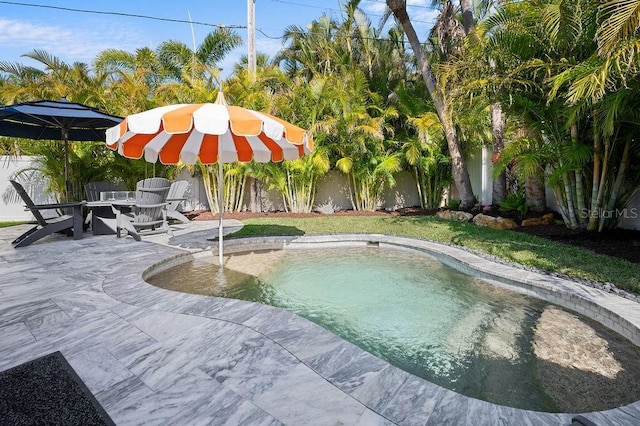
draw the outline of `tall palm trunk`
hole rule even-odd
[[[585,216],[586,209],[584,189],[583,174],[581,167],[576,167],[573,172],[575,176],[575,184],[576,204],[578,215],[579,225],[582,229],[587,225],[586,214]],[[572,144],[577,145],[578,143],[578,128],[576,123],[571,123],[570,129]]]
[[[599,233],[604,229],[605,221],[608,218],[612,220],[612,228],[617,222],[617,212],[614,213],[617,201],[622,188],[630,161],[631,144],[632,138],[628,137],[625,142],[622,156],[618,170],[617,176],[612,189],[610,193],[610,197],[605,210],[611,214],[601,214],[598,229]]]
[[[610,153],[611,149],[611,144],[609,139],[605,139],[604,144],[604,153],[602,159],[602,164],[599,177],[598,178],[598,187],[597,196],[594,204],[592,201],[592,209],[587,227],[587,230],[594,231],[597,229],[599,222],[599,217],[603,214],[602,210],[604,202],[605,189],[607,180]],[[594,186],[596,178],[595,173],[595,167],[594,170]]]
[[[466,208],[473,206],[474,202],[474,197],[468,172],[451,115],[451,108],[437,91],[436,80],[430,65],[424,54],[422,47],[406,10],[406,0],[386,0],[387,5],[401,24],[410,43],[417,60],[421,73],[444,129],[450,156],[452,161],[452,173],[461,201],[461,207]]]
[[[249,184],[250,194],[249,196],[250,200],[250,212],[261,212],[261,192],[259,187],[259,183],[258,179],[254,178],[250,178],[250,186]]]
[[[587,230],[592,231],[596,230],[597,221],[598,197],[600,185],[601,172],[602,146],[600,136],[597,132],[594,135],[594,147],[593,168],[592,191],[590,211],[589,218],[587,226]]]
[[[466,34],[469,34],[475,27],[472,7],[469,0],[460,0],[460,5],[462,12],[463,20],[463,24]]]
[[[543,174],[544,176],[542,169],[539,174],[532,176],[528,176],[525,180],[525,199],[531,210],[535,212],[543,212],[546,208],[546,197],[544,179]]]
[[[564,171],[562,174],[561,179],[565,195],[565,201],[567,209],[569,216],[569,224],[571,229],[576,229],[579,227],[574,200],[574,196],[572,188],[572,184],[570,179],[569,172]]]
[[[414,173],[414,177],[416,185],[416,188],[420,199],[421,207],[421,208],[425,208],[426,203],[425,200],[425,195],[422,189],[422,179],[420,171],[419,173],[419,169],[416,165],[413,169]]]

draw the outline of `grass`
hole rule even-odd
[[[0,221],[0,228],[8,227],[13,226],[20,225],[25,223],[27,222],[4,222]]]
[[[372,216],[322,216],[317,218],[255,218],[243,220],[244,228],[232,237],[287,235],[300,235],[358,233],[372,233],[411,237],[457,245],[493,255],[512,262],[541,269],[599,282],[611,282],[620,288],[640,292],[640,265],[609,256],[596,254],[588,250],[517,232],[495,230],[466,223],[444,221],[431,216],[406,216],[394,217]]]

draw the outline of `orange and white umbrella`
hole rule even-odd
[[[162,164],[176,164],[181,161],[186,164],[194,164],[198,159],[204,164],[218,163],[218,199],[220,204],[219,247],[220,266],[222,266],[222,163],[257,161],[262,163],[296,159],[313,152],[313,140],[307,132],[299,127],[268,114],[226,104],[223,93],[219,91],[216,103],[170,105],[127,116],[120,124],[107,130],[106,135],[106,145],[128,158],[137,159],[144,157],[146,161],[154,163],[159,160]]]
[[[127,116],[120,124],[107,130],[106,141],[108,146],[128,158],[139,159],[143,157],[149,162],[155,162],[159,159],[162,164],[177,164],[181,159],[184,164],[194,164],[198,158],[204,164],[212,164],[218,162],[219,157],[223,163],[256,161],[264,163],[272,161],[293,160],[311,152],[313,148],[313,141],[306,131],[294,125],[268,114],[226,104],[221,91],[215,103],[170,105]]]

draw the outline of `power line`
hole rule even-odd
[[[368,40],[382,42],[400,43],[405,45],[409,42],[403,39],[395,40],[387,38],[364,37],[362,36],[338,35],[334,35],[335,38],[357,40]],[[280,40],[284,39],[284,36],[279,37],[275,37],[267,35],[264,31],[260,29],[256,29],[256,31],[261,33],[264,36],[270,39],[275,39]],[[301,35],[303,35],[306,33],[299,31],[295,31],[293,32]],[[429,43],[423,42],[419,43],[426,46]]]
[[[57,6],[17,2],[0,0],[0,4],[59,10],[73,12],[102,15],[120,16],[176,23],[184,23],[219,28],[247,28],[247,25],[236,25],[216,24],[194,21],[169,18],[165,18],[147,15],[119,12],[103,11],[84,9],[70,8]],[[338,9],[311,5],[284,0],[269,0],[277,3],[288,4],[303,7],[334,11],[335,12],[343,12]],[[271,36],[267,34],[261,29],[255,29],[264,36],[270,39],[282,39],[282,36],[278,37]],[[387,39],[360,37],[364,39],[382,41],[392,41]],[[413,20],[413,22],[428,24],[433,23],[423,21]],[[384,3],[380,0],[364,0],[376,3]],[[382,17],[381,15],[368,14],[369,16]],[[422,6],[411,6],[416,7],[429,8]]]
[[[19,6],[25,6],[38,8],[51,9],[73,12],[102,15],[122,16],[168,22],[179,23],[183,23],[220,28],[246,28],[246,25],[235,25],[215,24],[193,21],[168,18],[164,18],[146,15],[117,12],[102,11],[82,9],[70,8],[56,6],[37,4],[25,3],[6,1],[0,1],[0,4],[5,4]]]
[[[321,6],[317,6],[299,3],[290,1],[280,0],[270,0],[270,1],[278,3],[288,4],[293,5],[310,8],[320,9],[324,10],[328,10],[336,12],[341,12],[341,10],[333,8],[325,7]]]
[[[413,5],[407,4],[406,7],[409,8],[414,8],[423,9],[434,10],[434,7],[429,6]],[[364,0],[364,1],[372,3],[381,3],[386,5],[386,1],[384,0]]]
[[[320,6],[310,5],[291,1],[281,0],[270,0],[270,1],[278,3],[294,5],[296,6],[310,8],[318,9],[327,10],[334,12],[343,12],[343,10],[332,8]],[[420,21],[422,20],[411,19],[412,22],[417,23],[432,25],[434,22]],[[367,13],[367,16],[381,18],[384,16],[373,14]],[[408,7],[414,7],[428,9],[433,9],[425,6],[412,6],[408,5]],[[371,2],[378,3],[385,3],[384,1],[366,0]]]

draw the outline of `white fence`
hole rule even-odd
[[[47,204],[55,201],[46,191],[48,184],[47,180],[38,172],[35,169],[37,165],[37,160],[32,157],[20,157],[0,156],[0,221],[31,221],[35,219],[29,211],[25,211],[24,203],[8,180],[15,178],[17,173],[20,173],[19,180],[31,197],[35,204]],[[54,216],[56,212],[48,211],[42,211],[43,216],[47,217],[47,215]]]
[[[0,156],[0,221],[23,221],[34,220],[29,211],[25,212],[22,200],[17,195],[8,180],[15,176],[18,171],[32,169],[37,160],[31,157],[14,157]],[[347,210],[352,208],[345,175],[337,171],[331,171],[319,181],[315,201],[315,208],[322,211]],[[420,200],[412,173],[402,172],[396,176],[396,186],[386,191],[380,209],[393,210],[405,207],[419,206]],[[473,189],[483,204],[490,204],[492,189],[492,165],[487,151],[479,151],[467,160]],[[183,204],[184,210],[199,210],[208,208],[207,196],[201,178],[191,176],[185,170],[175,179],[185,179],[191,183],[186,195],[187,200]],[[38,172],[21,173],[21,181],[36,203],[45,203],[54,201],[46,194],[47,181]],[[637,190],[623,211],[615,213],[621,216],[619,227],[627,229],[640,229],[640,190]],[[283,202],[279,193],[261,188],[260,195],[262,211],[283,210]],[[244,209],[248,211],[251,204],[249,191],[245,192]],[[553,200],[549,199],[549,207],[553,208]]]

